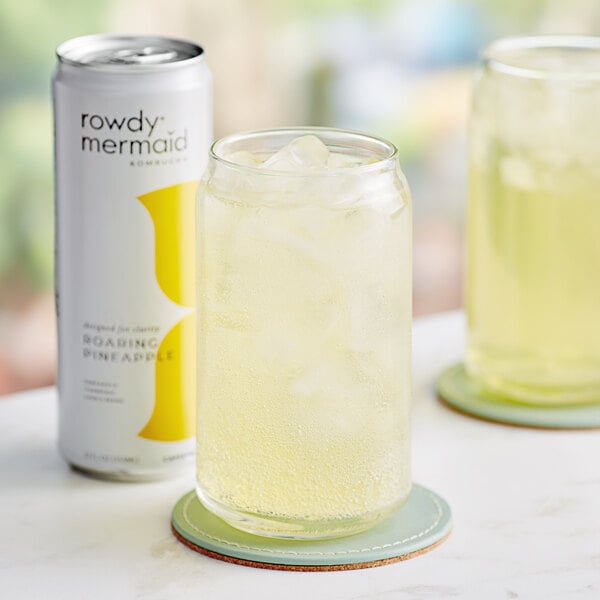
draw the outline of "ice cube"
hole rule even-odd
[[[345,154],[338,152],[330,152],[327,164],[328,169],[349,169],[369,164],[370,164],[377,159],[371,159],[365,156]]]
[[[403,186],[402,180],[398,179],[395,173],[380,173],[366,177],[361,177],[359,173],[354,174],[350,168],[348,173],[333,182],[337,187],[335,193],[330,194],[335,200],[329,204],[337,208],[368,207],[380,214],[391,218],[395,218],[399,214],[406,204],[404,196],[406,192]]]
[[[332,152],[328,158],[327,166],[329,169],[350,168],[358,164],[355,160],[353,162],[352,158],[346,155]]]
[[[393,172],[387,172],[378,178],[378,193],[375,194],[376,198],[374,207],[380,214],[384,214],[392,218],[396,218],[406,205],[406,201],[410,196],[408,185],[405,177],[401,170],[398,169]]]
[[[296,138],[289,143],[274,154],[262,164],[262,168],[280,171],[299,171],[309,169],[321,169],[327,167],[329,155],[329,151],[325,145],[319,138],[314,135],[307,135]]]
[[[523,159],[516,156],[507,156],[501,159],[499,168],[501,177],[503,181],[506,185],[533,191],[536,187],[534,171],[530,163]]]
[[[405,205],[404,199],[398,193],[384,192],[374,198],[372,205],[373,209],[383,215],[393,218],[398,215]]]
[[[254,154],[248,151],[244,150],[234,152],[228,156],[228,160],[238,165],[254,167],[258,166],[262,163],[262,159]]]
[[[290,402],[290,410],[295,411],[294,420],[304,426],[305,430],[319,432],[326,435],[330,438],[359,431],[364,428],[372,412],[372,404],[369,400],[369,388],[357,377],[353,362],[330,352],[320,356],[318,362],[305,364],[303,369],[290,383],[289,392],[296,402]]]

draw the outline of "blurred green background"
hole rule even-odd
[[[481,49],[494,38],[508,35],[543,32],[595,33],[600,26],[600,3],[594,0],[339,0],[88,0],[1,0],[0,17],[0,393],[53,383],[55,375],[55,330],[53,300],[53,196],[50,82],[56,45],[67,38],[95,32],[138,32],[187,37],[203,44],[215,82],[215,133],[217,137],[236,131],[284,125],[327,125],[360,129],[383,135],[398,144],[402,164],[412,189],[415,207],[415,315],[460,307],[461,301],[463,208],[465,191],[465,142],[471,77]]]

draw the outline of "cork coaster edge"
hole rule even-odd
[[[177,531],[173,523],[171,523],[171,531],[176,538],[189,549],[205,556],[225,562],[242,566],[270,570],[306,572],[344,571],[355,570],[378,567],[405,561],[429,552],[445,542],[452,532],[452,528],[442,537],[428,546],[403,555],[372,561],[345,564],[325,565],[294,565],[275,563],[253,561],[234,557],[209,550],[188,540]]]

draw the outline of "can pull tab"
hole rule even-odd
[[[177,58],[177,52],[173,50],[165,50],[164,48],[149,46],[139,49],[124,49],[116,51],[109,57],[109,62],[123,64],[144,64],[165,63]]]

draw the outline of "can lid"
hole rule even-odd
[[[79,37],[67,41],[58,46],[56,53],[60,62],[76,66],[92,68],[98,70],[135,71],[149,71],[160,70],[199,60],[203,53],[203,49],[195,43],[178,39],[156,36],[99,34]]]

